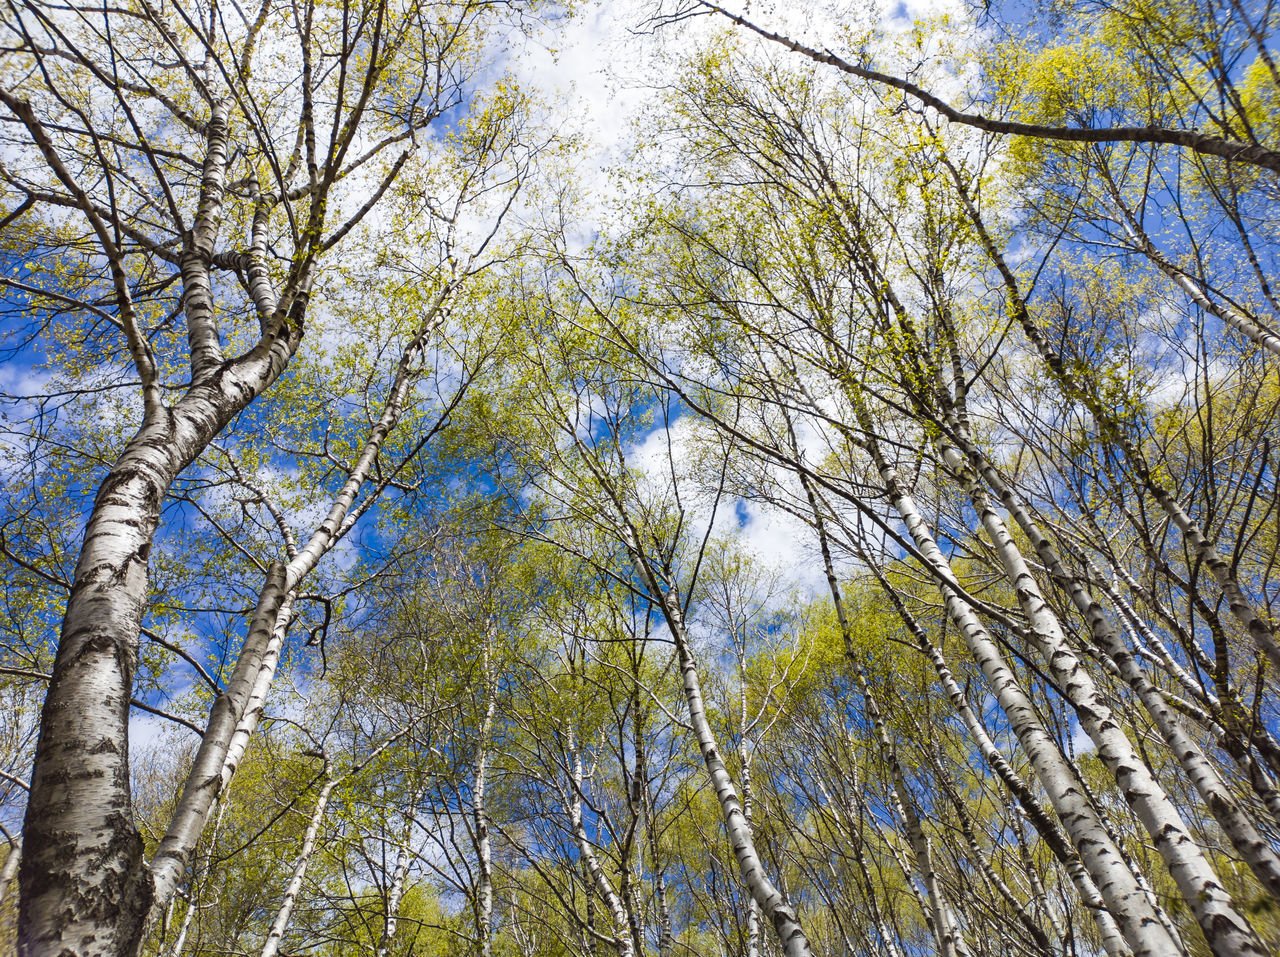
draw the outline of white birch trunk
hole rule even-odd
[[[1255,759],[1244,736],[1228,732],[1221,722],[1231,723],[1227,712],[1244,712],[1243,707],[1229,687],[1223,693],[1229,700],[1224,702],[1199,688],[1197,684],[1170,654],[1162,641],[1137,614],[1127,600],[1086,558],[1086,568],[1101,584],[1104,592],[1120,611],[1122,621],[1136,648],[1143,649],[1144,658],[1156,661],[1161,668],[1180,682],[1184,690],[1197,696],[1210,712],[1196,711],[1193,719],[1221,741],[1224,749],[1244,772],[1252,788],[1266,807],[1274,822],[1280,826],[1280,793],[1270,775]],[[1197,706],[1190,702],[1179,702],[1177,709],[1189,714]],[[1137,687],[1126,675],[1129,670],[1116,659],[1119,672],[1132,687]],[[1079,588],[1089,603],[1093,601],[1079,584],[1073,582],[1073,589]],[[1137,586],[1126,573],[1120,570],[1130,587]],[[1259,729],[1255,741],[1266,735],[1265,729]],[[1233,737],[1239,739],[1238,747],[1231,744]],[[1157,687],[1156,691],[1164,697],[1164,692]],[[1080,606],[1073,590],[1073,600]],[[1248,835],[1242,835],[1247,845]],[[1110,625],[1104,616],[1103,624]]]
[[[1015,913],[1041,953],[1047,955],[1053,954],[1055,948],[1043,930],[1032,918],[1024,901],[1020,900],[1000,874],[995,869],[988,854],[979,842],[976,824],[968,811],[964,800],[951,774],[942,760],[926,744],[922,749],[927,755],[937,774],[956,814],[965,843],[987,882]],[[926,740],[924,730],[913,715],[909,715],[922,741]],[[1031,875],[1034,881],[1038,884],[1038,877]],[[1044,897],[1041,887],[1039,896]]]
[[[261,952],[261,957],[276,957],[290,920],[295,902],[301,890],[313,853],[331,791],[339,781],[332,774],[327,758],[325,764],[325,781],[317,797],[290,881],[287,886],[279,909],[271,927]]]
[[[721,757],[714,733],[706,716],[696,662],[685,631],[682,612],[674,594],[659,587],[638,547],[638,537],[629,527],[625,533],[628,539],[626,543],[637,572],[652,595],[660,601],[660,606],[675,643],[682,672],[685,696],[698,744],[720,806],[727,833],[744,882],[763,913],[774,924],[785,957],[811,957],[810,945],[794,911],[765,873],[733,781]]]
[[[886,922],[875,892],[863,841],[860,834],[857,839],[852,842],[854,855],[863,884],[867,902],[877,934],[887,957],[903,957],[896,937]]]
[[[1082,861],[1119,926],[1128,945],[1138,957],[1160,957],[1181,950],[1158,918],[1124,859],[1111,840],[1056,743],[1041,724],[1032,706],[993,640],[971,608],[948,583],[956,581],[949,564],[895,471],[881,455],[865,409],[859,409],[859,423],[868,437],[868,445],[891,502],[903,520],[912,539],[938,582],[947,612],[954,621],[1026,753]]]
[[[635,957],[630,926],[626,907],[600,864],[585,829],[582,807],[583,795],[583,776],[581,756],[576,744],[573,729],[567,731],[571,779],[568,800],[572,831],[581,857],[592,885],[608,909],[613,920],[616,943],[620,957]]]
[[[748,828],[752,823],[751,757],[745,743],[739,749],[739,759],[742,767],[741,778],[743,813]],[[747,930],[747,957],[759,957],[759,906],[754,897],[748,896]],[[745,688],[740,695],[743,726],[745,724]]]
[[[843,831],[862,881],[861,890],[882,948],[887,957],[902,957],[901,949],[885,918],[877,899],[865,850],[863,831],[867,817],[858,806],[850,814],[848,807],[834,799],[819,774],[814,782],[822,798],[823,809]],[[856,765],[852,770],[852,789],[856,792],[859,786]],[[836,872],[829,864],[829,869],[835,878]],[[845,945],[847,952],[849,948],[846,938]]]
[[[1098,748],[1098,755],[1113,775],[1123,796],[1143,824],[1215,953],[1262,957],[1264,950],[1251,925],[1241,914],[1177,810],[1113,716],[1091,677],[1067,641],[1060,623],[1044,599],[1038,583],[1006,527],[957,450],[944,445],[943,456],[957,476],[973,504],[1001,562],[1051,672],[1075,710],[1082,728]],[[1206,763],[1193,761],[1198,749],[1173,721],[1160,729],[1176,736],[1185,748],[1175,756],[1195,766],[1203,783],[1207,778]],[[1153,691],[1149,699],[1170,718],[1166,704]],[[1126,649],[1116,648],[1129,665],[1134,664]],[[1265,851],[1265,843],[1258,838],[1257,855]],[[1095,634],[1101,622],[1094,617]],[[1238,816],[1233,822],[1244,827]]]
[[[1059,918],[1056,908],[1051,905],[1045,886],[1038,868],[1032,860],[1024,829],[1016,808],[1012,808],[1006,801],[1006,806],[1015,811],[1011,819],[1017,838],[1019,852],[1037,906],[1050,925],[1056,938],[1063,943],[1064,948],[1068,947],[1067,931]]]
[[[1110,957],[1128,957],[1132,953],[1100,894],[1094,880],[1083,864],[1067,836],[1060,831],[1058,825],[1046,816],[1034,794],[1000,752],[973,710],[940,650],[910,617],[893,592],[889,592],[892,601],[933,665],[946,694],[957,711],[984,759],[1018,801],[1018,806],[1065,868],[1081,901],[1094,917],[1105,948]]]
[[[658,935],[657,945],[658,957],[670,957],[674,942],[668,903],[664,868],[660,858],[660,842],[653,810],[653,800],[650,791],[643,723],[640,710],[640,690],[637,683],[633,700],[635,710],[634,739],[642,826],[645,830],[652,864],[652,874],[655,908],[657,913]]]
[[[242,753],[260,715],[256,702],[265,700],[279,655],[278,643],[283,641],[285,603],[320,560],[347,532],[372,499],[355,508],[355,500],[369,479],[387,436],[399,421],[412,382],[415,365],[433,331],[443,322],[441,310],[454,285],[444,284],[425,310],[423,321],[403,351],[383,409],[323,522],[286,566],[274,566],[259,598],[259,604],[227,690],[215,701],[209,723],[166,834],[150,863],[154,881],[152,909],[163,908],[176,889],[205,825],[214,800],[235,771],[233,745]],[[280,639],[273,641],[279,629]]]
[[[906,626],[934,666],[944,690],[986,762],[996,773],[1019,802],[1020,807],[1066,869],[1082,901],[1094,916],[1106,950],[1111,957],[1129,957],[1131,952],[1114,920],[1107,911],[1094,881],[1069,842],[1043,813],[1037,800],[1000,752],[973,711],[940,651],[911,615],[877,567],[864,555],[864,559],[875,574],[885,592]],[[826,574],[849,657],[860,686],[869,694],[864,676],[857,662],[852,658],[848,624],[835,575],[819,497],[808,477],[802,472],[800,478],[813,514]],[[883,725],[876,706],[877,729]],[[881,742],[882,748],[889,746],[887,736]]]
[[[0,904],[8,895],[9,889],[17,876],[21,857],[22,841],[20,836],[15,835],[12,839],[3,865],[0,869]]]
[[[658,930],[658,957],[670,957],[673,951],[674,943],[674,937],[667,898],[667,893],[664,869],[657,868],[654,876],[655,894],[655,905],[657,910]]]
[[[218,799],[217,812],[210,839],[207,844],[205,855],[205,879],[211,878],[213,858],[222,824],[229,804],[229,795],[225,794]],[[191,887],[187,901],[188,905],[177,937],[166,957],[180,957],[185,945],[187,937],[198,909],[198,905],[194,892],[194,887]]]
[[[241,719],[232,735],[220,774],[220,793],[227,789],[247,750],[248,745],[264,712],[266,701],[279,661],[287,631],[293,617],[293,608],[296,592],[290,592],[283,600],[278,610],[272,632],[256,674]]]
[[[399,911],[403,897],[410,861],[410,851],[409,847],[412,824],[411,817],[406,826],[405,833],[399,847],[391,885],[388,892],[383,928],[379,944],[376,951],[376,957],[387,957],[397,928]]]
[[[152,903],[163,909],[177,882],[159,899],[142,856],[142,842],[134,824],[128,772],[128,718],[141,624],[147,601],[149,556],[162,504],[174,479],[201,453],[231,418],[277,378],[298,346],[297,337],[265,340],[243,358],[220,366],[215,376],[191,388],[172,409],[153,409],[103,481],[89,519],[63,621],[54,668],[43,711],[24,830],[28,851],[22,863],[20,933],[24,955],[70,951],[89,957],[132,953],[138,948]]]
[[[898,754],[854,646],[851,628],[836,575],[824,519],[815,492],[809,479],[802,474],[801,481],[807,496],[819,542],[825,573],[841,633],[845,656],[875,730],[882,757],[890,771],[891,795],[895,810],[903,823],[915,863],[915,871],[925,888],[940,957],[955,957],[959,954],[967,954],[949,906],[942,891],[934,865],[932,847],[916,812]]]
[[[245,713],[276,628],[277,619],[286,595],[286,575],[284,566],[276,563],[270,569],[246,638],[227,686],[215,701],[207,727],[168,829],[151,861],[155,892],[153,908],[163,907],[177,888],[187,869],[190,857],[198,843],[209,814],[224,786],[223,777],[227,754],[236,730]]]
[[[486,711],[480,730],[472,788],[472,807],[478,874],[477,899],[477,932],[481,957],[492,957],[493,887],[493,876],[489,820],[486,802],[488,744],[496,707],[496,698],[490,659],[489,638],[486,634],[483,665],[486,699]]]
[[[186,940],[195,915],[197,910],[197,905],[193,899],[188,903],[179,932],[170,951],[168,951],[166,957],[180,957],[185,947]]]

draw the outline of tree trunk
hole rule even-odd
[[[890,773],[891,795],[896,811],[903,823],[915,863],[915,871],[925,888],[940,957],[956,957],[960,954],[967,954],[950,908],[943,894],[934,864],[932,847],[917,814],[896,748],[891,738],[878,702],[872,691],[854,645],[852,631],[835,571],[825,524],[815,491],[806,475],[800,477],[813,515],[813,524],[818,536],[825,574],[841,632],[845,656],[875,730],[882,758]]]
[[[742,769],[741,774],[741,782],[743,814],[747,826],[751,827],[752,815],[751,757],[745,744],[739,748],[739,757]],[[748,898],[747,929],[747,957],[759,957],[759,905],[753,896]],[[745,690],[742,694],[742,710],[745,710]]]
[[[398,851],[396,864],[393,873],[393,878],[388,893],[382,933],[375,957],[387,957],[397,928],[399,911],[403,897],[410,861],[410,852],[409,847],[412,828],[412,818],[410,815]]]
[[[628,549],[637,572],[650,592],[658,601],[675,643],[682,672],[685,696],[699,748],[721,808],[726,830],[743,880],[753,898],[773,924],[786,957],[811,957],[810,945],[794,911],[765,873],[733,781],[721,757],[714,733],[706,716],[696,662],[685,631],[682,612],[675,594],[659,587],[638,547],[638,537],[629,527],[626,532]]]
[[[1111,772],[1123,796],[1143,824],[1215,954],[1262,957],[1265,952],[1253,928],[1239,912],[1180,815],[1110,711],[1087,670],[1069,646],[1058,619],[1048,607],[1038,583],[1003,522],[958,451],[945,445],[942,453],[974,505],[1031,627],[1031,635],[1048,663],[1051,672],[1077,714],[1082,728],[1098,747],[1098,755]],[[1160,729],[1176,736],[1189,750],[1176,753],[1179,759],[1193,764],[1199,772],[1207,772],[1204,763],[1193,761],[1198,750],[1173,722]],[[1253,848],[1255,859],[1268,849],[1260,837]],[[1153,691],[1150,699],[1168,714],[1167,708]],[[1130,665],[1134,664],[1126,649],[1116,647]],[[1096,630],[1103,624],[1097,614],[1091,623]],[[1238,827],[1245,826],[1240,817],[1231,818]],[[1208,773],[1199,773],[1199,782],[1206,782]]]
[[[1259,347],[1280,357],[1280,337],[1255,316],[1249,315],[1230,301],[1220,304],[1210,299],[1197,280],[1174,264],[1157,248],[1126,204],[1104,160],[1100,165],[1100,171],[1120,215],[1122,225],[1132,244],[1147,257],[1156,267],[1185,292],[1190,299],[1206,312],[1219,318],[1225,325],[1241,334]]]
[[[641,820],[645,831],[651,860],[655,908],[657,912],[658,934],[657,945],[658,957],[671,957],[674,942],[667,896],[665,873],[660,857],[660,845],[649,782],[647,750],[645,746],[645,729],[640,708],[641,694],[638,681],[633,689],[634,727],[634,742]]]
[[[900,616],[934,666],[945,693],[957,711],[984,759],[1018,802],[1018,807],[1065,869],[1086,909],[1093,915],[1106,950],[1110,957],[1131,957],[1132,953],[1100,894],[1094,881],[1065,834],[1044,812],[1036,796],[1003,756],[978,718],[941,652],[902,603],[897,593],[874,565],[870,565]]]
[[[590,881],[588,896],[593,886],[613,918],[615,938],[620,957],[635,957],[627,910],[600,863],[585,830],[582,807],[583,797],[583,776],[581,756],[575,742],[574,733],[572,729],[567,731],[571,777],[568,798],[572,832]]]
[[[162,505],[173,481],[199,455],[230,420],[279,376],[300,342],[301,326],[284,338],[263,340],[242,358],[221,366],[215,376],[192,386],[173,408],[153,407],[100,486],[87,525],[63,620],[56,658],[42,714],[24,830],[28,850],[21,865],[20,953],[25,957],[59,954],[69,950],[85,957],[131,954],[139,947],[155,894],[133,815],[129,776],[128,720],[140,630],[147,603],[149,557]]]
[[[177,936],[171,949],[166,953],[165,957],[181,957],[190,928],[198,907],[193,899],[188,904]]]
[[[486,804],[486,786],[489,738],[496,706],[496,698],[491,667],[488,635],[486,634],[483,665],[486,700],[485,716],[480,729],[473,780],[472,806],[478,877],[476,918],[480,957],[492,957],[493,885],[493,878],[489,820]]]
[[[218,794],[227,785],[256,725],[274,674],[297,587],[312,573],[318,563],[349,531],[374,498],[370,496],[357,508],[356,499],[370,478],[387,437],[399,422],[412,381],[414,367],[432,332],[441,324],[443,304],[455,287],[448,282],[438,290],[424,312],[422,321],[402,352],[379,417],[370,430],[359,455],[321,523],[286,566],[273,565],[259,597],[259,603],[229,684],[213,705],[208,726],[167,831],[150,863],[154,877],[153,908],[162,907],[176,890]]]
[[[0,904],[8,895],[9,890],[18,873],[18,869],[21,859],[22,841],[20,836],[15,835],[11,840],[8,852],[3,865],[0,869]]]
[[[887,957],[903,957],[897,938],[887,924],[875,891],[862,833],[864,818],[859,814],[856,826],[848,814],[842,814],[826,792],[820,779],[817,784],[823,791],[829,810],[839,824],[843,824],[849,836],[849,842],[863,887],[863,891],[877,934]]]
[[[984,456],[970,444],[966,449],[972,462],[982,470],[984,477],[1030,541],[1042,563],[1070,595],[1075,606],[1085,618],[1097,645],[1115,664],[1121,677],[1134,691],[1152,719],[1172,754],[1182,767],[1224,833],[1272,898],[1280,902],[1280,859],[1260,833],[1201,749],[1185,730],[1172,709],[1146,675],[1101,608],[1064,566],[1056,549],[1033,520],[1020,500]]]
[[[261,951],[261,957],[276,957],[290,920],[295,902],[300,891],[310,862],[326,808],[329,796],[338,779],[333,777],[329,761],[325,759],[325,781],[317,797],[313,812],[308,824],[290,882],[287,887],[280,907]]]
[[[53,672],[42,713],[24,830],[26,848],[21,867],[20,954],[29,957],[70,952],[86,957],[131,954],[138,948],[152,897],[151,876],[144,864],[142,839],[135,825],[130,790],[128,724],[140,629],[147,602],[149,556],[162,504],[174,478],[204,444],[191,435],[184,444],[169,413],[162,413],[147,420],[101,484],[87,526],[64,617]]]
[[[1143,890],[1104,828],[1093,805],[1084,795],[1079,780],[1064,759],[996,645],[972,609],[949,583],[955,580],[949,564],[896,473],[881,454],[864,407],[859,403],[859,424],[868,437],[867,443],[890,500],[939,585],[947,612],[954,621],[1026,753],[1082,861],[1122,931],[1125,940],[1138,957],[1157,957],[1178,952],[1180,948],[1158,919]]]
[[[923,651],[933,664],[943,687],[985,760],[1019,802],[1019,806],[1066,869],[1083,902],[1095,918],[1106,950],[1111,957],[1129,957],[1131,952],[1114,920],[1107,911],[1094,881],[1068,841],[1042,810],[1038,801],[1002,755],[971,708],[963,691],[956,682],[941,652],[903,604],[897,592],[867,555],[859,549],[859,555],[876,576],[884,592]],[[832,593],[845,644],[846,656],[851,662],[860,687],[866,688],[865,676],[852,652],[849,627],[835,575],[820,497],[807,474],[800,470],[799,476],[814,519],[829,587]],[[792,452],[798,456],[800,451],[791,432]],[[881,748],[891,747],[886,736],[882,733]],[[873,714],[879,720],[879,710],[876,706]]]

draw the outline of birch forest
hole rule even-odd
[[[905,0],[4,0],[0,39],[0,957],[1262,957],[1280,952],[1280,15],[1276,0]]]

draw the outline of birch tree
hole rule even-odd
[[[127,726],[141,623],[147,607],[149,560],[168,489],[230,423],[280,378],[302,345],[310,305],[324,292],[323,262],[366,225],[414,159],[431,123],[462,100],[483,32],[497,11],[483,3],[441,9],[379,5],[226,11],[216,7],[155,8],[146,4],[128,11],[61,10],[29,4],[5,22],[11,82],[2,92],[12,159],[4,170],[10,220],[28,226],[25,251],[54,250],[17,287],[37,317],[74,306],[71,315],[106,364],[128,364],[137,428],[101,477],[69,592],[41,723],[24,830],[31,850],[23,859],[21,935],[25,952],[133,952],[153,910],[168,903],[208,817],[237,724],[254,710],[254,689],[297,584],[341,536],[385,438],[401,414],[411,376],[454,287],[476,263],[465,255],[448,261],[416,323],[383,411],[322,528],[300,545],[296,559],[269,572],[237,672],[216,704],[179,815],[149,866],[133,818],[129,791]],[[490,150],[455,195],[492,183]]]
[[[1261,952],[1258,934],[1183,811],[1147,767],[1130,731],[1121,727],[1085,662],[1069,648],[1064,625],[985,491],[965,476],[948,444],[965,423],[964,394],[983,380],[985,328],[959,325],[959,316],[983,316],[981,301],[968,304],[960,271],[993,263],[1010,291],[1019,284],[982,225],[970,213],[978,247],[949,226],[954,202],[966,209],[964,196],[930,188],[928,174],[911,179],[912,162],[898,159],[883,187],[866,183],[876,151],[856,145],[856,126],[835,120],[840,94],[807,76],[794,82],[743,73],[724,48],[709,51],[690,71],[692,98],[673,100],[673,110],[703,173],[702,185],[656,214],[660,271],[636,298],[677,312],[675,339],[609,319],[619,294],[601,293],[608,332],[646,362],[651,375],[751,453],[797,475],[812,495],[819,489],[859,516],[845,531],[855,556],[871,525],[881,545],[904,550],[939,589],[945,610],[989,684],[1089,875],[1133,951],[1157,953],[1180,946],[1169,920],[1150,899],[1150,882],[1118,842],[1110,812],[1098,804],[1038,696],[1010,664],[1000,632],[1019,635],[1018,657],[1040,656],[1049,690],[1072,710],[1154,845],[1211,948],[1222,953]],[[1085,351],[1073,354],[1091,385],[1081,386],[1025,308],[1014,319],[1070,400],[1080,401],[1120,447],[1138,484],[1213,568],[1212,548],[1193,519],[1154,478],[1126,412],[1112,413],[1101,398],[1104,378]],[[1006,581],[1020,610],[1011,617],[972,589],[940,543],[944,535],[972,550]],[[1234,803],[1170,722],[1165,723],[1204,799],[1227,821]],[[978,516],[952,505],[947,491],[931,492],[948,526],[935,525],[912,491],[925,473],[954,482]],[[1217,579],[1240,624],[1266,654],[1269,641],[1250,600],[1221,567]],[[786,417],[797,416],[831,449],[835,462],[806,461]],[[1249,855],[1268,855],[1248,814],[1225,826]],[[1063,588],[1071,614],[1088,615],[1091,606],[1060,572],[1050,588]],[[1098,661],[1114,674],[1124,650],[1115,644]],[[966,342],[963,351],[935,352],[924,342]],[[908,450],[924,439],[935,447],[915,459]],[[912,126],[904,123],[902,145],[912,149]],[[1269,866],[1254,856],[1265,887]],[[1177,831],[1184,835],[1165,845],[1160,837]],[[1158,691],[1145,699],[1159,714]],[[918,183],[917,209],[907,205]],[[1020,529],[1037,541],[1030,523]]]

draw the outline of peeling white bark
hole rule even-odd
[[[1139,818],[1215,952],[1263,957],[1265,951],[1252,926],[1241,914],[1177,810],[1110,711],[1088,671],[1068,643],[1059,620],[1050,609],[1035,578],[999,514],[994,509],[958,449],[943,444],[942,454],[974,505],[1031,628],[1031,633],[1055,678],[1075,710],[1082,728],[1095,743],[1100,758],[1111,772],[1123,796]],[[1174,755],[1204,773],[1205,764],[1193,760],[1198,750],[1174,723],[1161,728],[1178,738],[1185,747]],[[1162,699],[1152,691],[1145,703],[1167,710]],[[1134,664],[1126,649],[1113,647],[1130,665]],[[1104,622],[1094,617],[1095,635]],[[1258,854],[1265,846],[1259,837]],[[1232,822],[1243,827],[1238,817]]]
[[[925,521],[893,469],[880,452],[866,410],[859,405],[859,423],[868,437],[868,446],[890,500],[939,585],[948,615],[952,618],[1020,742],[1083,863],[1134,954],[1140,957],[1158,957],[1181,950],[1160,921],[1138,882],[1109,835],[1057,745],[1040,722],[1031,703],[995,643],[971,608],[948,583],[956,580]]]

